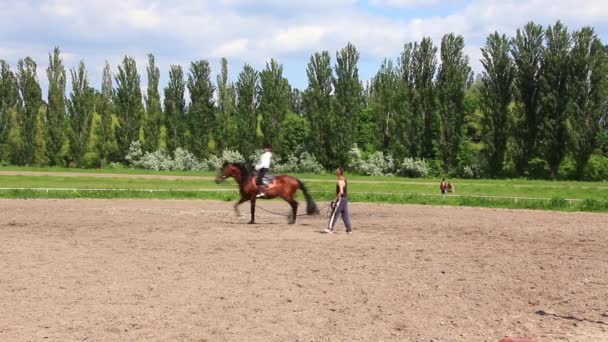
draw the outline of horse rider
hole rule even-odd
[[[264,144],[264,152],[261,156],[259,161],[255,168],[257,172],[257,178],[256,182],[258,187],[258,193],[255,197],[264,197],[264,190],[268,187],[263,181],[265,176],[269,171],[271,165],[272,153],[270,144]]]

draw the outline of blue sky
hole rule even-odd
[[[546,25],[560,19],[572,30],[587,25],[593,26],[604,41],[608,41],[608,1],[538,0],[521,1],[469,0],[336,0],[332,1],[318,0],[297,1],[283,0],[228,0],[206,1],[182,0],[0,0],[0,58],[8,61],[14,69],[19,58],[31,55],[37,62],[40,81],[46,90],[46,69],[49,53],[55,45],[61,47],[66,67],[75,67],[81,59],[87,64],[92,85],[99,87],[103,64],[108,59],[114,71],[124,55],[130,55],[137,60],[143,87],[146,83],[145,70],[147,53],[153,53],[161,70],[161,86],[165,84],[170,64],[180,64],[186,68],[193,59],[208,59],[217,74],[220,57],[228,57],[232,82],[245,62],[261,70],[269,58],[276,58],[284,65],[285,73],[292,86],[302,89],[307,85],[305,69],[309,56],[316,51],[328,50],[332,54],[351,41],[361,52],[360,75],[363,81],[373,76],[384,58],[397,58],[405,43],[419,40],[424,36],[431,36],[438,46],[444,33],[453,32],[463,35],[467,44],[466,51],[476,72],[480,71],[479,50],[488,34],[496,30],[509,35],[530,20]]]

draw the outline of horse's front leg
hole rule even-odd
[[[256,198],[254,197],[250,200],[251,202],[251,221],[250,219],[249,224],[255,224],[255,208]]]
[[[242,197],[241,197],[239,201],[235,203],[234,208],[235,212],[238,217],[241,217],[241,212],[240,214],[239,206],[243,203],[247,201],[248,200]]]

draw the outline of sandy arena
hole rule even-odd
[[[608,341],[608,215],[447,207],[351,204],[355,234],[345,235],[341,223],[335,235],[320,234],[327,216],[301,217],[296,226],[287,226],[286,219],[258,210],[257,225],[247,225],[249,204],[241,206],[244,217],[235,217],[231,203],[204,201],[108,200],[0,200],[0,341],[488,341],[495,342],[505,336],[534,338],[539,341]],[[288,205],[280,202],[262,202],[264,208],[288,213]]]

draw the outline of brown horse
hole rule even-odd
[[[298,203],[294,198],[295,194],[298,189],[302,190],[307,202],[307,207],[306,211],[307,215],[315,215],[320,213],[320,212],[304,184],[297,178],[285,175],[280,175],[275,177],[270,185],[264,192],[264,199],[270,199],[280,197],[289,203],[292,209],[289,224],[293,224],[296,222]],[[231,177],[238,183],[241,199],[234,205],[235,213],[239,214],[238,206],[247,201],[251,201],[251,219],[248,224],[255,224],[255,207],[257,198],[258,190],[256,179],[243,164],[237,163],[224,163],[219,175],[216,179],[216,183],[220,183]]]

